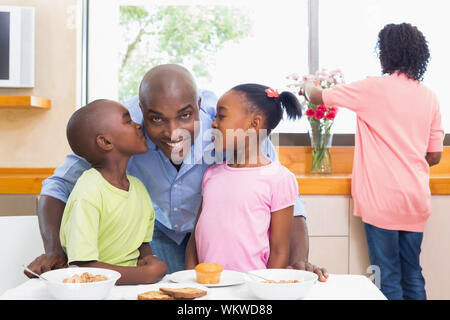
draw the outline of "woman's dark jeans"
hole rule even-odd
[[[415,232],[389,230],[381,229],[369,224],[364,224],[369,252],[369,256],[371,264],[379,267],[381,288],[382,293],[390,300],[426,300],[425,281],[422,274],[422,269],[420,265],[420,256],[423,233]]]

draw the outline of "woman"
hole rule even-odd
[[[361,217],[364,223],[371,264],[379,267],[381,274],[381,290],[388,299],[426,299],[423,278],[419,259],[424,227],[426,221],[431,212],[431,196],[429,186],[429,167],[439,163],[443,149],[444,132],[442,128],[438,99],[432,91],[421,83],[429,61],[430,55],[426,39],[416,27],[406,23],[386,25],[379,33],[377,45],[383,76],[371,77],[346,85],[340,85],[330,89],[322,90],[310,82],[304,82],[303,89],[311,103],[345,107],[355,112],[357,116],[357,129],[355,139],[355,151],[352,181],[352,194],[354,201],[354,214]]]

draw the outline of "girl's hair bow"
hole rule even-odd
[[[279,96],[279,95],[278,91],[271,88],[267,89],[265,91],[267,95],[267,97],[272,98],[278,98]]]

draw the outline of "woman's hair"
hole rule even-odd
[[[379,32],[377,46],[382,67],[383,74],[391,74],[395,72],[399,72],[405,74],[408,78],[422,82],[430,57],[428,43],[423,35],[416,27],[406,23],[400,24],[388,24]]]
[[[283,109],[285,110],[289,119],[294,119],[301,118],[302,114],[302,106],[294,94],[290,92],[286,91],[279,94],[278,97],[270,97],[266,90],[272,88],[257,84],[242,84],[232,88],[231,91],[234,91],[243,93],[248,101],[248,105],[251,111],[260,111],[263,113],[268,132],[268,135],[279,123],[283,116]]]

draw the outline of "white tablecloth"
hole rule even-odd
[[[331,274],[325,283],[317,282],[305,298],[305,300],[387,300],[381,292],[367,277],[360,275],[339,275]],[[17,287],[7,290],[0,298],[4,300],[24,300],[40,300],[52,299],[48,292],[45,284],[42,280],[36,279],[31,279]],[[249,290],[245,284],[223,287],[208,288],[208,295],[204,297],[205,299],[216,300],[246,300],[257,299]],[[154,288],[155,285],[138,285],[136,286],[115,286],[111,291],[107,299],[119,300],[124,299],[130,299],[130,297],[137,297],[138,293],[144,292]],[[166,276],[158,284],[170,282]]]

